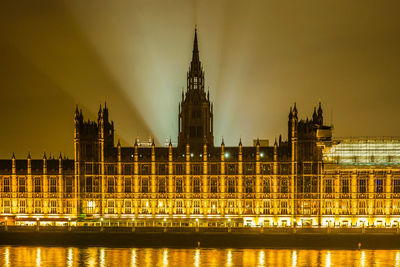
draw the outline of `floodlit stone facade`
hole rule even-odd
[[[197,37],[195,33],[192,61],[187,76],[187,87],[179,105],[178,146],[156,147],[154,143],[148,146],[142,146],[136,141],[133,147],[124,147],[114,143],[114,124],[109,119],[109,112],[106,106],[100,108],[97,122],[84,121],[82,111],[76,109],[74,119],[74,160],[60,158],[26,159],[16,159],[0,160],[0,220],[9,224],[61,224],[93,225],[103,224],[124,226],[226,226],[303,227],[308,226],[331,227],[340,226],[345,227],[397,227],[400,219],[400,140],[395,138],[332,139],[332,127],[324,124],[322,107],[315,108],[311,119],[299,120],[296,104],[289,110],[287,138],[278,137],[273,146],[266,146],[258,141],[251,147],[244,147],[239,139],[238,146],[232,147],[225,146],[223,140],[219,147],[214,145],[213,124],[213,106],[204,88],[204,74],[199,58]]]

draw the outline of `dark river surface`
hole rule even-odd
[[[0,246],[0,266],[12,267],[31,266],[117,266],[137,266],[141,267],[148,266],[396,266],[400,266],[400,250],[304,250],[298,249],[294,250],[286,249],[200,249],[152,248],[114,248],[92,247],[81,248],[75,247],[45,247],[23,246]]]

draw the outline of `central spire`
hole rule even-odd
[[[205,143],[209,147],[213,147],[213,116],[212,107],[209,98],[204,89],[204,74],[199,57],[197,30],[195,28],[192,59],[187,76],[187,89],[186,93],[182,95],[182,101],[179,106],[178,137],[178,146],[183,149],[189,144],[190,148],[201,151]]]
[[[195,29],[194,41],[193,44],[192,59],[189,70],[188,75],[188,88],[189,90],[193,89],[197,89],[204,90],[204,85],[203,83],[204,79],[204,75],[199,57],[198,41],[197,34],[197,29]]]
[[[192,62],[192,66],[193,64],[194,63],[200,63],[199,56],[198,44],[197,33],[197,29],[196,27],[195,32],[193,47]]]

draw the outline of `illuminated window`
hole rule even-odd
[[[115,178],[113,177],[108,177],[107,182],[107,192],[110,193],[114,193],[115,191]]]
[[[271,204],[270,200],[263,200],[263,214],[270,214],[270,208]]]
[[[8,177],[4,177],[3,182],[3,192],[8,193],[6,192],[10,192],[10,178]]]
[[[183,164],[176,164],[175,167],[175,174],[180,175],[184,174],[184,169],[185,169]]]
[[[231,214],[235,214],[235,200],[228,200],[228,213]]]
[[[108,207],[107,213],[110,214],[114,214],[115,210],[114,209],[114,204],[115,204],[114,200],[108,200],[107,203],[107,209]]]
[[[96,204],[95,206],[95,201],[87,201],[86,204],[86,213],[89,214],[94,214],[95,212]]]
[[[341,180],[341,193],[346,194],[348,194],[350,191],[350,179],[346,178],[342,179]]]
[[[248,214],[252,214],[253,212],[253,201],[251,200],[246,200],[245,205],[245,213]]]
[[[50,188],[49,192],[52,193],[56,193],[57,191],[57,178],[55,177],[51,177],[50,180]]]
[[[357,206],[358,214],[361,215],[366,215],[367,213],[366,205],[366,201],[364,200],[360,200],[356,203],[358,203],[358,208]]]
[[[19,190],[17,190],[21,193],[25,193],[26,191],[26,178],[24,177],[20,177],[18,180],[18,186]]]
[[[176,200],[176,213],[179,214],[183,214],[183,201],[181,200]]]
[[[364,194],[368,191],[366,190],[367,186],[367,179],[365,178],[359,178],[361,179],[357,179],[357,189],[359,190],[357,190],[359,194]]]
[[[253,178],[247,178],[245,181],[245,192],[248,193],[248,194],[253,192]]]
[[[244,174],[255,174],[255,164],[253,163],[248,163],[244,164]]]
[[[41,182],[41,178],[39,177],[35,177],[34,180],[34,192],[36,193],[40,193],[42,191]]]
[[[375,203],[375,214],[378,215],[383,215],[384,213],[384,204],[383,200],[376,200]]]
[[[3,200],[3,212],[7,214],[11,213],[11,201],[9,200]]]
[[[92,191],[92,177],[86,177],[85,182],[86,182],[85,186],[85,190],[87,193],[91,193]]]
[[[73,177],[67,177],[65,181],[65,193],[68,193],[69,194],[73,192]]]
[[[267,194],[271,192],[270,179],[268,178],[264,178],[263,181],[263,193]]]
[[[384,179],[382,178],[379,178],[375,179],[375,192],[379,194],[383,193],[384,191]]]
[[[211,213],[213,214],[217,214],[218,210],[218,201],[216,200],[211,200]]]
[[[193,203],[193,213],[196,214],[200,214],[200,204],[201,206],[200,200],[194,200]]]
[[[93,192],[98,193],[100,192],[100,178],[98,177],[94,177],[93,182]]]
[[[132,175],[133,173],[133,169],[131,164],[125,164],[124,167],[124,174],[127,175]]]
[[[162,200],[161,199],[158,203],[158,213],[161,214],[165,214],[166,208],[166,202]]]
[[[233,174],[233,175],[238,173],[237,168],[237,164],[226,164],[227,174]],[[229,153],[227,151],[225,154],[225,157],[229,158],[227,157],[229,157]]]
[[[50,200],[50,213],[52,214],[56,214],[58,210],[57,209],[58,204],[57,200]]]
[[[142,178],[142,184],[141,189],[142,193],[148,193],[149,189],[148,191],[149,187],[148,189],[149,185],[149,181],[148,178]]]
[[[66,203],[66,213],[68,214],[72,214],[73,212],[73,201],[71,200],[67,200]]]
[[[333,183],[332,179],[327,179],[325,180],[324,181],[324,192],[327,194],[331,194],[332,192],[332,183]]]
[[[217,193],[218,191],[218,182],[217,178],[213,177],[212,179],[211,177],[211,193]]]
[[[42,201],[40,200],[35,200],[34,203],[34,213],[38,214],[42,213]]]
[[[202,174],[202,165],[198,164],[193,164],[191,165],[192,171],[191,173],[195,175],[198,175]]]
[[[200,178],[199,178],[195,177],[197,178],[193,178],[193,193],[200,193]]]
[[[287,201],[285,200],[281,200],[280,205],[281,205],[280,207],[280,211],[282,215],[284,215],[288,214],[287,203]]]
[[[176,193],[183,193],[182,178],[177,178],[175,182],[175,187]]]
[[[166,164],[158,164],[158,174],[160,175],[164,175],[168,174],[168,165]]]
[[[392,213],[394,215],[399,215],[400,213],[400,200],[393,200]]]
[[[141,170],[140,174],[145,175],[149,175],[150,173],[150,171],[151,169],[149,164],[142,164],[140,170]]]
[[[19,204],[18,209],[19,207],[19,213],[26,213],[26,201],[24,200],[19,200]]]
[[[333,211],[332,213],[332,201],[328,200],[326,201],[325,202],[325,214],[330,215],[332,215]]]
[[[350,213],[350,202],[347,200],[341,200],[340,207],[341,205],[341,214],[345,215],[349,215]]]
[[[131,193],[132,191],[132,179],[130,177],[126,177],[128,178],[125,178],[125,185],[124,187],[125,193]]]
[[[125,200],[124,202],[125,214],[131,214],[132,210],[131,211],[132,205],[132,201],[130,200]]]
[[[143,200],[142,199],[141,204],[142,213],[145,214],[149,213],[149,201],[147,200]]]
[[[228,178],[228,193],[235,193],[235,178]]]
[[[280,180],[280,192],[283,193],[288,193],[288,180],[287,178],[283,178],[281,179]]]
[[[214,175],[219,174],[219,164],[209,164],[209,173]]]
[[[159,193],[165,193],[166,191],[166,180],[163,176],[162,178],[159,178],[158,181],[158,189]]]
[[[261,174],[272,174],[272,169],[271,164],[261,164]]]
[[[395,177],[394,179],[393,177],[392,184],[392,192],[395,194],[400,194],[400,179],[399,177]]]

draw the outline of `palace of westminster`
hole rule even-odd
[[[82,111],[76,109],[74,119],[74,159],[54,158],[31,159],[30,155],[25,159],[0,159],[0,222],[16,225],[29,225],[39,223],[45,225],[97,225],[101,224],[125,226],[161,226],[304,227],[399,227],[400,219],[400,138],[376,137],[332,139],[332,126],[325,125],[321,105],[315,109],[311,119],[299,120],[296,105],[289,109],[287,138],[280,138],[271,146],[263,140],[256,140],[253,146],[242,146],[241,140],[235,147],[225,146],[223,140],[220,146],[215,146],[213,132],[213,106],[204,88],[204,74],[200,60],[196,33],[195,33],[192,59],[187,76],[187,89],[179,103],[178,144],[173,146],[156,147],[154,143],[146,147],[136,141],[132,148],[114,144],[114,124],[109,119],[109,112],[106,106],[100,108],[97,122],[84,120]]]

